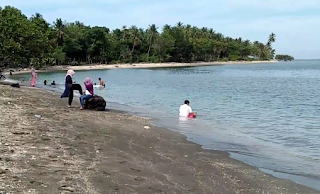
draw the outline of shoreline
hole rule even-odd
[[[137,68],[165,68],[186,67],[191,67],[208,66],[227,65],[240,64],[238,65],[250,64],[271,63],[276,63],[280,61],[275,60],[271,60],[269,61],[236,61],[220,62],[216,61],[212,62],[207,62],[185,63],[177,63],[173,62],[169,63],[144,63],[122,64],[96,64],[80,66],[73,66],[67,65],[55,66],[47,67],[39,70],[35,70],[39,73],[44,72],[67,71],[68,69],[79,70],[102,70],[106,69]],[[30,68],[26,68],[19,71],[15,71],[12,73],[16,75],[19,74],[23,74],[28,73],[30,72]],[[7,69],[4,74],[8,76],[9,72]]]
[[[125,114],[115,110],[103,113],[66,108],[64,100],[61,100],[55,92],[48,92],[42,89],[25,87],[17,88],[12,88],[8,86],[0,86],[0,106],[4,113],[0,120],[5,129],[2,129],[0,141],[3,145],[0,150],[4,154],[0,162],[6,169],[0,176],[6,176],[5,182],[18,191],[32,189],[40,193],[68,191],[98,193],[110,192],[131,193],[155,193],[159,192],[186,193],[302,193],[320,193],[310,188],[296,184],[288,180],[279,179],[265,173],[256,168],[229,157],[227,152],[202,149],[200,145],[187,141],[185,136],[167,129],[151,126],[148,119]],[[33,115],[42,115],[39,120]],[[146,124],[151,129],[143,129]],[[33,172],[25,171],[31,167]],[[41,95],[41,99],[34,98]],[[0,186],[0,191],[5,189]],[[95,117],[95,121],[89,119]],[[19,180],[18,185],[15,179]]]

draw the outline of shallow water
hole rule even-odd
[[[320,61],[296,61],[294,62],[261,64],[212,66],[202,67],[149,69],[125,69],[77,71],[74,78],[79,84],[87,76],[97,80],[101,76],[106,82],[107,88],[102,90],[96,89],[95,92],[113,103],[108,103],[109,107],[116,108],[140,115],[149,116],[156,119],[154,124],[174,130],[186,135],[188,139],[201,145],[206,149],[224,150],[231,152],[231,156],[260,168],[264,171],[279,177],[290,179],[297,182],[320,190],[320,69]],[[190,100],[192,108],[198,112],[198,118],[193,120],[182,120],[177,117],[179,107],[185,99]],[[42,87],[45,78],[49,83],[53,80],[62,85],[55,86],[55,90],[62,90],[65,73],[59,72],[55,73],[39,73],[38,78],[38,85]],[[20,75],[15,77],[19,79],[27,75]],[[48,89],[52,89],[51,85],[46,87]]]

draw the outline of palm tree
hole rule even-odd
[[[126,34],[127,28],[125,24],[122,28],[123,37],[122,38],[124,41]]]
[[[65,24],[63,22],[61,18],[56,19],[56,22],[54,22],[54,29],[56,33],[57,41],[57,46],[61,46],[65,36],[65,31],[64,33],[65,28]]]
[[[147,40],[149,44],[149,46],[147,54],[147,61],[149,58],[151,48],[155,41],[156,37],[157,33],[158,34],[156,25],[155,24],[151,24],[153,25],[150,25],[148,30],[147,31],[148,35]]]
[[[165,26],[164,24],[163,31],[169,31],[171,28],[171,26],[167,24]]]
[[[215,32],[211,27],[208,32],[209,34],[209,38],[212,39],[214,37],[215,33]]]
[[[276,35],[273,33],[272,32],[269,36],[268,42],[273,43],[276,41]]]
[[[133,54],[134,51],[136,46],[138,46],[140,44],[140,40],[138,36],[138,32],[139,32],[137,27],[135,25],[131,26],[130,31],[130,32],[133,38],[133,41],[131,53]]]
[[[177,25],[178,28],[182,28],[183,26],[183,24],[180,20],[177,24]]]

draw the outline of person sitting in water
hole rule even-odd
[[[47,85],[47,80],[44,80],[44,85]]]
[[[185,100],[183,105],[180,106],[179,112],[179,116],[184,117],[195,117],[195,113],[192,110],[192,109],[189,104],[191,103],[187,100]],[[192,115],[194,116],[191,116]]]
[[[54,80],[51,84],[52,85],[56,85]]]
[[[93,97],[94,93],[93,90],[93,86],[92,81],[88,76],[84,81],[85,89],[86,87],[85,94],[80,97],[80,103],[81,105],[80,110],[83,110],[84,108],[84,101],[87,100],[88,100]]]
[[[105,86],[105,82],[100,78],[98,78],[99,82],[100,82],[100,86],[106,87]]]

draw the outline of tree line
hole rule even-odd
[[[276,55],[275,58],[276,60],[283,61],[290,61],[294,60],[294,57],[293,57],[289,55]]]
[[[252,42],[241,38],[231,38],[206,27],[200,28],[189,25],[185,25],[179,22],[174,26],[166,25],[160,30],[155,24],[150,25],[146,30],[135,26],[128,27],[124,26],[120,29],[111,30],[107,27],[89,26],[79,21],[71,22],[66,22],[59,18],[51,24],[44,19],[41,14],[37,13],[28,18],[18,9],[10,6],[5,6],[4,8],[0,7],[0,65],[7,67],[23,67],[32,66],[39,68],[43,66],[47,66],[67,64],[71,65],[92,64],[96,63],[103,64],[150,62],[172,62],[223,61],[252,60],[267,60],[274,59],[275,51],[272,46],[276,39],[274,33],[271,33],[265,43],[257,41]]]

